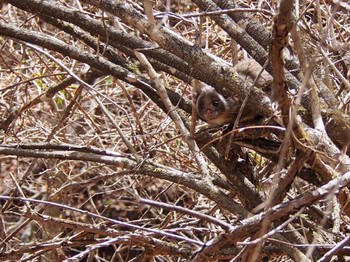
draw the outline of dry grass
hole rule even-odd
[[[88,62],[75,59],[72,53],[58,52],[50,48],[44,49],[71,70],[69,72],[45,55],[0,31],[1,54],[0,59],[0,136],[2,147],[0,162],[0,261],[191,261],[230,261],[241,251],[248,236],[240,235],[200,258],[196,252],[209,246],[208,241],[222,241],[221,237],[232,232],[236,225],[253,222],[230,209],[228,199],[242,206],[242,212],[251,212],[251,203],[232,184],[230,176],[236,176],[209,160],[214,153],[221,154],[223,141],[211,145],[219,148],[206,153],[205,160],[212,178],[206,189],[206,177],[200,173],[194,156],[175,124],[154,99],[131,81],[111,75],[108,66],[103,73],[87,69]],[[299,29],[307,55],[314,58],[315,74],[320,76],[333,94],[346,121],[338,125],[339,129],[347,125],[349,114],[349,54],[350,28],[348,3],[336,8],[326,1],[320,4],[320,25],[315,14],[316,4],[308,0],[300,7],[300,11],[308,10],[301,17]],[[335,196],[331,205],[323,204],[325,196],[307,203],[308,209],[299,214],[287,230],[298,229],[303,240],[299,242],[277,232],[269,237],[262,248],[259,259],[267,258],[271,261],[288,261],[307,253],[307,243],[314,241],[320,245],[312,255],[313,259],[320,259],[324,253],[344,239],[349,231],[349,214],[346,199],[348,193],[344,190],[341,195],[346,200],[338,200]],[[265,154],[253,147],[234,148],[233,159],[227,160],[221,155],[224,166],[244,173],[251,181],[255,191],[264,201],[274,190],[278,155]],[[118,65],[117,57],[89,47],[86,42],[48,23],[43,14],[22,10],[8,3],[1,10],[2,22],[57,38],[80,51],[98,55]],[[312,166],[306,161],[300,168],[300,175],[296,179],[282,202],[293,200],[298,196],[329,182],[321,170],[326,165],[333,175],[345,174],[350,169],[340,161],[334,164],[327,152],[324,166]],[[203,19],[202,48],[228,62],[245,59],[250,55],[241,48],[233,49],[231,38],[209,17]],[[199,18],[183,16],[181,20],[177,15],[202,12],[192,1],[170,1],[172,14],[165,22],[168,28],[189,41],[195,42]],[[191,98],[190,73],[179,70],[175,73],[160,69],[152,58],[152,62],[165,86],[177,93],[189,103]],[[127,32],[154,45],[154,39],[121,18],[120,25],[99,9],[81,1],[83,11],[96,21],[122,27]],[[150,78],[145,69],[129,52],[112,48],[122,61],[122,67],[151,84]],[[350,140],[330,124],[326,126],[333,141],[343,152]],[[243,7],[255,9],[264,8],[272,14],[277,12],[277,7],[269,1],[240,1]],[[274,20],[268,13],[246,12],[270,31]],[[328,57],[348,82],[344,83],[319,53],[320,42],[331,53]],[[91,85],[98,93],[90,91],[74,80],[59,88],[61,83],[71,77],[71,71]],[[190,112],[185,106],[174,103],[184,122],[189,124]],[[298,157],[291,148],[290,159],[283,167],[282,174],[292,167],[292,160]],[[71,5],[71,10],[79,8],[78,1],[60,1],[57,6]],[[151,1],[156,12],[165,12],[163,1]],[[326,29],[332,30],[333,42],[321,41]],[[274,133],[262,137],[278,144],[283,140]],[[123,137],[127,139],[142,161],[134,162],[135,156],[124,142]],[[94,30],[93,39],[98,43],[110,43]],[[270,230],[296,212],[286,212]],[[324,232],[328,236],[315,240],[310,232]],[[288,46],[289,52],[293,52],[292,60],[297,60],[293,44]],[[117,127],[105,114],[110,114],[122,133],[118,133]],[[96,96],[103,103],[104,109],[95,101]],[[293,244],[301,245],[297,254]],[[180,72],[188,78],[185,82]],[[12,154],[4,150],[10,147]],[[233,228],[225,228],[224,222]],[[174,206],[184,208],[178,211]],[[327,220],[330,213],[335,215]],[[129,47],[121,42],[123,48]],[[316,180],[316,175],[323,177]]]

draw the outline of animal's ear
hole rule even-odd
[[[204,84],[198,80],[197,79],[193,79],[191,82],[192,90],[192,98],[194,101],[197,100],[197,99],[201,92],[204,86]]]

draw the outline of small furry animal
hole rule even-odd
[[[234,70],[238,73],[246,80],[250,82],[253,82],[260,72],[262,68],[261,65],[254,60],[252,59],[247,59],[240,62],[236,65],[234,66]],[[259,77],[255,83],[255,86],[263,90],[269,85],[272,83],[273,79],[271,75],[267,72],[264,70]]]
[[[211,126],[219,126],[230,123],[234,123],[240,109],[241,104],[231,98],[226,97],[217,92],[213,87],[197,82],[197,83],[193,85],[194,89],[193,98],[195,108],[199,117]],[[260,72],[261,66],[255,61],[251,59],[247,59],[237,64],[234,69],[246,79],[246,81],[252,82]],[[272,78],[265,70],[263,72],[258,80],[255,84],[257,87],[262,88],[272,82]],[[242,115],[241,122],[254,118],[254,113],[245,108]]]
[[[213,87],[203,84],[195,89],[194,96],[195,106],[198,116],[212,126],[218,126],[223,125],[229,123],[233,123],[239,111],[240,107],[239,103],[230,98],[227,98],[217,92]]]

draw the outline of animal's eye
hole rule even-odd
[[[220,101],[221,100],[216,99],[212,101],[213,106],[217,107],[218,105],[219,107]]]

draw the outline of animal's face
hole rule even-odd
[[[211,91],[211,92],[204,91],[198,96],[197,103],[197,111],[200,117],[204,119],[204,120],[208,122],[216,118],[222,113],[225,111],[226,105],[225,107],[226,102],[223,96],[219,94],[215,91]]]
[[[222,95],[217,92],[214,88],[206,85],[203,85],[194,95],[196,110],[200,118],[207,122],[209,124],[213,126],[217,126],[232,122],[234,118],[233,111],[237,108],[231,99],[227,99]]]

